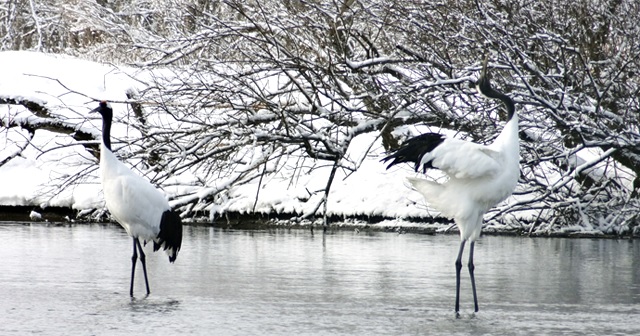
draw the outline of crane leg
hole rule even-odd
[[[478,312],[478,303],[476,291],[476,288],[474,272],[475,267],[473,262],[473,258],[474,248],[475,241],[471,241],[470,245],[469,258],[468,266],[470,277],[472,288],[474,303],[475,312]]]
[[[136,262],[138,257],[137,250],[137,243],[136,245],[137,239],[133,237],[133,254],[131,258],[132,263],[131,276],[130,292],[130,296],[133,297],[134,282],[135,274],[135,270]]]
[[[146,266],[146,256],[138,239],[136,237],[135,241],[137,245],[140,256],[139,257],[140,260],[142,265],[145,282],[146,290],[146,294],[149,295],[150,293],[149,285],[148,280]]]
[[[460,275],[462,267],[462,257],[466,240],[462,240],[460,244],[459,252],[455,263],[456,269],[456,289],[455,312],[457,316],[459,312],[460,287]]]

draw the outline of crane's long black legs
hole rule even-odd
[[[478,307],[478,303],[476,291],[476,288],[474,272],[475,267],[473,262],[473,258],[474,248],[475,241],[471,241],[470,246],[469,259],[468,266],[470,277],[472,288],[474,303],[475,312],[478,312],[479,308]]]
[[[145,278],[146,294],[149,296],[150,292],[147,274],[146,265],[146,256],[138,239],[136,239],[136,241],[140,255],[139,257],[142,265],[143,266],[144,280]]]
[[[137,250],[137,243],[136,245],[137,239],[133,237],[133,254],[131,258],[132,263],[131,276],[130,292],[130,296],[133,297],[134,282],[135,274],[135,270],[136,262],[138,257]]]
[[[462,266],[462,257],[466,241],[467,240],[462,240],[460,244],[459,252],[455,263],[456,269],[456,291],[455,312],[457,316],[459,312],[460,285],[460,278]],[[475,241],[471,241],[470,245],[468,266],[472,288],[474,303],[474,311],[477,312],[479,311],[476,288],[474,271],[475,267],[473,261],[473,257],[474,251]]]
[[[460,287],[460,277],[462,266],[462,257],[466,240],[462,240],[460,244],[459,252],[455,263],[456,269],[456,289],[455,312],[457,316],[459,312]]]
[[[139,258],[142,264],[145,283],[147,295],[149,295],[150,291],[148,281],[146,267],[146,256],[138,239],[133,237],[133,245],[132,266],[131,277],[130,292],[130,296],[133,297],[135,270],[136,262],[138,258],[138,251],[139,253]]]

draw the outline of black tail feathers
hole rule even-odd
[[[407,140],[401,147],[392,154],[380,160],[384,162],[394,160],[387,166],[387,170],[392,166],[400,163],[411,162],[415,164],[414,169],[417,173],[420,168],[420,164],[424,155],[430,152],[443,142],[446,139],[444,135],[436,133],[425,133]],[[430,161],[424,163],[422,169],[424,174],[425,170],[433,167]]]
[[[160,231],[157,237],[154,241],[154,252],[162,248],[166,251],[169,256],[169,261],[174,262],[180,249],[182,240],[182,224],[180,216],[175,212],[171,210],[166,210],[162,215],[160,225]]]

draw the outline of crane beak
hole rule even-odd
[[[481,77],[485,77],[487,74],[488,57],[488,53],[487,55],[486,53],[483,62],[483,64],[481,73]]]
[[[480,91],[479,87],[483,85],[483,83],[488,82],[490,79],[488,72],[487,74],[488,58],[488,53],[485,53],[481,71],[480,76],[475,83],[474,83],[478,91]]]
[[[93,113],[100,112],[101,108],[108,107],[110,107],[108,102],[105,100],[103,100],[99,102],[99,106],[94,109],[90,111],[89,112],[89,113]]]

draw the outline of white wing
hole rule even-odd
[[[447,138],[443,142],[422,158],[422,163],[430,161],[433,167],[441,170],[451,177],[458,179],[472,179],[484,177],[492,177],[500,173],[502,160],[500,152],[490,149],[486,146],[453,138]]]
[[[127,231],[132,236],[148,240],[156,238],[159,228],[162,213],[170,207],[164,195],[145,179],[132,172],[109,152],[105,158],[111,168],[108,172],[103,169],[103,185],[104,195],[107,207],[113,216]]]

